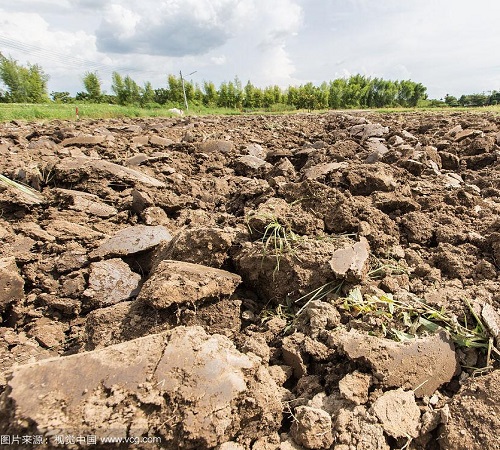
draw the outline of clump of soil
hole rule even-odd
[[[18,448],[85,448],[89,444],[76,436],[96,436],[101,448],[161,448],[271,450],[298,449],[499,449],[497,428],[500,310],[500,115],[455,113],[354,114],[333,113],[284,116],[193,117],[0,124],[0,173],[10,180],[0,179],[0,433],[7,436],[37,436],[42,442],[15,442]],[[105,437],[122,438],[121,444],[103,443]]]

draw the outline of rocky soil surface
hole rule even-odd
[[[427,113],[383,114],[334,112],[325,114],[82,121],[0,124],[0,175],[0,220],[0,434],[16,448],[110,448],[260,450],[324,449],[345,450],[433,449],[466,450],[500,448],[500,353],[500,116],[488,113]]]

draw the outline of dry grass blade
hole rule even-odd
[[[34,203],[42,203],[44,199],[43,195],[34,189],[14,181],[0,174],[0,183],[6,186],[14,189],[18,191],[26,196]]]
[[[335,280],[325,284],[297,299],[294,303],[299,303],[304,300],[307,300],[302,307],[297,311],[296,316],[300,315],[309,304],[313,301],[317,300],[321,300],[333,293],[339,294],[343,284],[343,281],[339,281]]]

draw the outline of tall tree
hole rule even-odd
[[[101,81],[97,73],[98,72],[86,72],[84,75],[82,80],[88,95],[88,99],[95,102],[99,102],[101,98],[102,93],[101,86]]]
[[[459,103],[457,98],[448,94],[446,94],[444,101],[448,106],[453,107],[459,106]]]
[[[127,75],[124,80],[125,91],[126,97],[125,104],[139,104],[141,99],[141,89],[139,85],[128,75]]]
[[[255,93],[256,89],[250,81],[249,80],[245,86],[244,91],[243,107],[248,108],[252,108],[260,106],[261,105],[256,105]]]
[[[419,100],[423,100],[427,99],[427,93],[426,95],[427,88],[423,85],[420,83],[416,83],[414,86],[414,91],[409,103],[409,106],[416,107],[419,101]]]
[[[169,101],[171,102],[184,103],[182,80],[174,75],[170,74],[169,73],[168,78]],[[188,91],[187,83],[185,80],[186,96]]]
[[[111,88],[115,95],[116,95],[118,103],[120,104],[124,104],[125,98],[126,98],[124,80],[123,82],[123,77],[117,72],[113,72],[112,75],[112,86]]]
[[[346,80],[342,78],[334,80],[329,83],[329,107],[333,109],[339,109],[344,106],[342,102],[343,97],[343,93],[346,88]]]
[[[167,103],[169,99],[169,93],[168,89],[164,88],[159,88],[154,90],[154,101],[159,104],[163,105]]]
[[[139,104],[141,97],[141,89],[137,83],[128,75],[124,78],[117,72],[113,72],[112,77],[112,89],[115,94],[117,98],[118,103],[122,105],[126,105]]]
[[[47,86],[49,76],[44,73],[42,68],[38,65],[32,65],[28,63],[27,67],[18,64],[14,59],[5,57],[0,54],[0,78],[7,88],[5,97],[8,102],[42,103],[49,101]]]
[[[145,106],[146,105],[154,102],[155,100],[155,92],[152,86],[151,82],[148,81],[144,83],[144,87],[143,87],[140,100],[141,106]]]
[[[216,106],[218,102],[218,93],[216,88],[213,82],[206,82],[206,80],[203,84],[203,103],[205,106],[212,107]]]
[[[226,82],[222,82],[218,90],[218,96],[217,105],[221,107],[231,107],[230,103],[229,92],[228,84]]]

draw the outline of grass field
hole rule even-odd
[[[52,120],[56,119],[67,120],[76,119],[76,108],[78,108],[79,118],[92,118],[99,119],[104,118],[169,117],[175,115],[168,111],[172,106],[146,108],[105,104],[60,104],[54,103],[36,104],[0,103],[0,122],[15,120],[24,120],[28,121],[41,120]],[[283,109],[283,105],[276,105],[280,107],[250,111],[228,108],[210,108],[193,106],[188,110],[188,115],[231,115],[255,113],[259,114],[294,113],[306,111],[290,110]],[[472,112],[489,112],[500,113],[500,105],[487,107],[473,108],[464,108],[460,107],[454,108],[385,108],[371,111],[386,113],[409,112],[414,111],[447,112],[467,111]],[[318,113],[327,111],[319,109]]]
[[[51,120],[55,119],[68,120],[76,119],[76,108],[78,108],[79,118],[101,118],[168,117],[175,116],[169,110],[171,106],[147,108],[106,104],[59,104],[55,103],[39,104],[0,103],[0,122],[15,120]],[[219,114],[223,115],[240,114],[239,110],[227,108],[209,108],[192,107],[189,111],[190,114]]]

